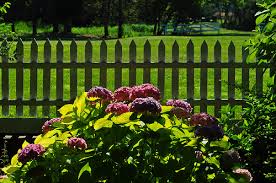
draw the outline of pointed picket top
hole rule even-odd
[[[179,46],[176,40],[175,40],[172,47],[172,62],[179,62]]]
[[[85,62],[90,63],[92,62],[92,57],[93,47],[90,39],[88,39],[85,45]]]
[[[207,62],[208,58],[208,46],[205,40],[204,40],[201,46],[201,62]]]
[[[229,63],[235,62],[235,47],[233,42],[231,41],[228,48],[228,59]]]
[[[33,38],[31,45],[31,62],[37,63],[38,53],[38,46],[37,42],[35,38]]]
[[[151,46],[149,40],[147,40],[144,45],[144,61],[145,63],[149,63],[151,58]]]
[[[164,63],[165,61],[165,45],[163,41],[164,40],[161,40],[158,47],[158,58],[159,62],[160,62]]]
[[[122,45],[120,41],[118,40],[117,39],[115,46],[115,62],[117,63],[121,63],[122,61]]]
[[[247,59],[249,54],[249,49],[248,49],[243,46],[242,49],[242,61],[243,63],[247,63]]]
[[[215,62],[221,62],[221,45],[219,41],[217,40],[214,47],[214,58]]]
[[[44,61],[45,63],[49,63],[51,58],[51,44],[49,39],[47,38],[45,43],[44,46]]]
[[[70,55],[71,63],[73,63],[77,62],[77,44],[75,40],[76,39],[73,39],[70,45]]]
[[[56,46],[56,51],[57,49],[56,54],[56,58],[58,63],[62,63],[63,61],[63,55],[64,47],[61,40],[59,39]]]
[[[129,56],[130,62],[135,63],[136,61],[136,53],[137,55],[136,50],[136,44],[134,40],[132,40],[129,47]]]
[[[17,62],[23,62],[24,56],[24,46],[23,42],[21,38],[19,38],[17,42],[16,48]]]
[[[194,62],[194,45],[191,39],[190,39],[187,45],[187,61],[190,62]]]
[[[107,45],[104,39],[101,43],[100,48],[100,62],[104,63],[107,62]]]

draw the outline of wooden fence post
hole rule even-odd
[[[30,74],[30,99],[32,103],[30,106],[30,116],[36,116],[37,114],[37,107],[35,103],[37,99],[37,73],[38,51],[38,47],[37,43],[35,39],[33,39],[31,45],[31,57]]]
[[[176,98],[176,100],[179,96],[179,68],[175,66],[173,66],[172,71],[172,98]],[[172,47],[172,64],[175,65],[173,64],[178,64],[179,62],[179,46],[177,42],[178,41],[175,41]]]
[[[162,100],[164,97],[165,91],[164,93],[165,85],[165,69],[166,68],[162,67],[165,66],[165,45],[163,41],[161,40],[158,47],[158,60],[159,64],[162,64],[162,66],[158,68],[158,85],[161,95]]]
[[[2,55],[2,62],[3,66],[2,71],[2,100],[4,101],[4,105],[2,107],[2,114],[5,116],[9,115],[9,106],[8,102],[9,98],[9,76],[8,59],[8,53],[4,53],[4,55]],[[8,43],[6,39],[2,42],[2,47],[5,48],[8,46]],[[4,50],[7,51],[9,50]]]
[[[64,48],[62,43],[61,40],[58,40],[58,42],[56,46],[56,57],[57,61],[56,76],[56,98],[58,102],[62,102],[63,100],[63,83],[64,85],[63,78],[63,70],[62,66],[63,60],[63,52]],[[59,103],[56,107],[57,115],[59,115],[58,110],[61,106]]]
[[[235,68],[233,67],[229,67],[228,70],[228,96],[229,102],[232,107],[234,106],[235,92]],[[229,66],[234,65],[235,61],[235,47],[232,41],[231,41],[229,46],[228,49],[228,60]]]
[[[84,83],[85,87],[85,91],[88,91],[91,87],[92,89],[92,65],[91,67],[92,62],[93,48],[92,44],[90,40],[88,40],[85,45],[85,66],[86,64],[85,69],[85,79]]]
[[[77,68],[75,67],[71,67],[70,70],[70,100],[72,101],[76,98],[77,94]],[[77,45],[75,40],[74,39],[71,43],[70,48],[70,58],[72,66],[74,66],[77,62]]]
[[[129,59],[130,63],[129,72],[129,85],[132,86],[136,85],[136,65],[135,67],[136,61],[136,45],[134,41],[132,40],[129,47]]]
[[[151,46],[149,41],[147,40],[144,46],[144,63],[146,64],[150,64],[151,62]],[[150,71],[151,71],[149,67],[144,67],[143,72],[143,83],[150,83],[150,80],[151,76]]]
[[[245,99],[246,96],[249,91],[249,68],[246,67],[247,58],[249,54],[249,50],[244,48],[243,46],[242,51],[242,99]],[[244,102],[242,106],[244,107],[246,106]]]
[[[100,65],[101,63],[100,72],[100,85],[104,87],[108,86],[107,85],[107,70],[106,66],[107,60],[107,46],[105,41],[104,40],[101,42],[100,49]]]
[[[207,77],[208,77],[207,73],[207,69],[206,67],[202,67],[200,71],[200,104],[200,111],[203,112],[207,112],[207,103],[206,105],[207,99]],[[202,44],[201,49],[201,63],[202,65],[206,65],[208,60],[208,46],[205,40]]]
[[[221,101],[221,92],[222,94],[221,85],[221,68],[215,68],[214,71],[214,85],[215,103],[215,115],[216,117],[220,117]],[[220,64],[221,64],[221,45],[219,41],[217,41],[214,48],[214,59],[215,63]]]
[[[194,61],[194,45],[192,41],[190,40],[187,45],[187,61],[188,65],[187,70],[187,97],[188,101],[192,106],[194,103],[194,65],[193,67]]]
[[[23,107],[22,103],[23,97],[23,77],[24,79],[23,70],[24,52],[24,47],[23,43],[21,39],[19,39],[16,46],[16,50],[17,62],[18,66],[16,69],[16,96],[17,100],[16,113],[17,116],[22,116],[23,114]]]
[[[50,70],[51,50],[51,44],[49,39],[47,39],[44,45],[44,60],[43,77],[43,100],[46,102],[48,102],[50,97],[50,82],[51,78],[50,74],[51,74]],[[42,107],[43,112],[43,116],[49,116],[50,112],[50,106],[46,106],[46,105]]]
[[[115,73],[115,89],[116,89],[122,86],[122,70],[121,66],[122,62],[122,46],[119,40],[117,40],[115,47],[115,63],[116,65],[114,75]]]

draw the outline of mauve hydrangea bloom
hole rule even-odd
[[[253,179],[253,178],[250,172],[248,171],[250,170],[244,169],[239,168],[234,170],[233,169],[233,173],[238,174],[244,176],[250,183]]]
[[[129,112],[129,108],[128,105],[121,102],[119,103],[115,103],[109,104],[105,110],[106,113],[112,113],[116,115],[119,115],[124,113]]]
[[[146,113],[148,112],[153,114],[160,113],[162,109],[160,103],[152,97],[149,97],[145,98],[137,98],[131,103],[130,110],[131,112]]]
[[[116,102],[120,102],[129,101],[130,99],[130,94],[132,89],[129,87],[122,87],[118,88],[116,91],[115,89],[114,95],[114,99]]]
[[[202,151],[195,151],[195,155],[197,160],[200,161],[204,160],[203,159],[203,155]]]
[[[217,125],[213,125],[209,126],[198,126],[196,130],[195,131],[195,136],[199,136],[207,138],[210,140],[216,140],[222,138],[224,135],[224,133],[221,127]]]
[[[190,124],[194,126],[199,125],[204,126],[208,126],[216,124],[216,118],[206,113],[198,113],[200,114],[196,114],[192,115],[191,119],[190,120]]]
[[[130,96],[130,100],[132,100],[132,101],[136,99],[137,98],[143,98],[152,97],[156,100],[160,100],[161,97],[159,89],[153,85],[148,83],[147,83],[145,84],[144,84],[137,86],[132,87],[131,93]]]
[[[9,177],[6,175],[1,175],[0,177],[0,181],[2,179],[7,179]]]
[[[85,150],[87,148],[87,144],[85,140],[82,138],[73,137],[69,139],[68,139],[67,143],[68,147],[75,149]]]
[[[53,118],[53,119],[46,121],[42,127],[42,131],[43,133],[47,133],[47,132],[52,130],[53,129],[52,126],[53,123],[60,122],[61,120],[61,118]]]
[[[111,91],[107,89],[100,86],[98,86],[91,88],[87,93],[87,97],[89,98],[93,97],[102,99],[101,100],[101,102],[106,103],[111,102],[109,101],[113,100],[113,95]]]
[[[45,149],[42,145],[38,144],[28,144],[26,147],[21,150],[18,154],[18,161],[22,163],[25,163],[31,160],[35,159],[39,156],[43,155],[44,151],[45,153]]]
[[[174,106],[174,107],[171,111],[171,113],[176,115],[179,118],[186,118],[190,117],[192,112],[192,108],[190,104],[189,103],[184,101],[185,100],[177,100],[171,99],[166,102],[167,107],[168,106]]]

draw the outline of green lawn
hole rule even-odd
[[[195,36],[191,37],[177,36],[164,36],[162,37],[143,37],[127,38],[120,40],[123,46],[123,61],[128,63],[128,47],[132,39],[137,43],[137,62],[143,62],[143,46],[147,38],[150,42],[152,47],[152,61],[157,63],[158,51],[158,45],[161,39],[163,40],[166,46],[166,62],[171,62],[171,46],[176,39],[180,47],[180,62],[186,62],[186,44],[191,38],[195,47],[195,63],[200,61],[200,46],[205,39],[209,47],[209,62],[213,62],[214,54],[213,50],[215,42],[219,40],[222,46],[222,61],[227,63],[227,49],[230,41],[233,41],[236,47],[236,61],[241,62],[242,55],[241,51],[244,41],[251,37],[245,36]],[[180,98],[186,98],[186,69],[180,69]],[[214,69],[208,69],[208,98],[214,98]],[[172,83],[171,74],[172,76],[171,69],[166,69],[165,92],[165,99],[171,98],[171,81]],[[64,70],[64,94],[65,98],[69,98],[70,88],[70,83],[69,70]],[[27,100],[29,97],[30,83],[29,78],[30,74],[29,70],[25,70],[24,75],[24,96]],[[10,94],[12,99],[14,99],[16,95],[15,87],[16,83],[15,76],[15,70],[10,71]],[[93,47],[93,62],[99,62],[100,55],[100,41],[92,41]],[[114,46],[117,40],[107,40],[108,50],[108,62],[114,62]],[[227,98],[227,92],[228,88],[227,83],[227,70],[223,68],[222,73],[222,85],[222,97]],[[78,69],[78,94],[84,91],[84,69]],[[84,62],[84,49],[85,41],[77,41],[78,47],[78,62]],[[200,74],[199,69],[195,69],[195,97],[199,98],[199,92]],[[70,58],[69,53],[70,41],[63,41],[64,47],[64,62],[69,62]],[[112,90],[114,89],[114,72],[112,69],[108,69],[108,88]],[[24,62],[30,62],[30,40],[23,43],[25,47]],[[43,90],[42,85],[42,70],[38,70],[38,98],[41,99]],[[55,100],[55,70],[51,70],[51,98]],[[99,85],[99,69],[93,69],[92,86]],[[44,41],[38,41],[39,51],[39,62],[43,62],[43,47]],[[51,41],[52,45],[52,62],[56,62],[55,46],[58,41]],[[128,69],[123,69],[123,85],[128,85]],[[142,69],[138,69],[137,74],[137,83],[141,85],[143,78]],[[152,69],[152,76],[151,81],[153,84],[157,84],[157,69]],[[253,69],[250,73],[250,86],[254,86],[255,76],[255,72]],[[241,84],[241,69],[236,69],[236,82]],[[241,98],[241,93],[237,88],[236,93],[236,98]],[[29,108],[24,109],[24,113],[27,117],[28,115]],[[54,107],[51,111],[51,116],[55,116]],[[14,109],[11,110],[11,115],[14,115]],[[41,116],[41,110],[39,109],[39,114],[37,115]],[[265,77],[268,81],[268,76],[266,73]],[[213,111],[212,107],[210,109],[211,114]]]

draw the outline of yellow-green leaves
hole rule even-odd
[[[58,110],[62,116],[68,115],[67,114],[72,112],[73,110],[74,105],[72,104],[67,104],[65,105]]]
[[[83,173],[86,172],[88,172],[91,176],[91,168],[89,164],[89,162],[87,162],[82,168],[79,173],[78,177],[78,181],[79,180]]]
[[[98,120],[97,120],[94,125],[94,128],[96,131],[101,129],[104,128],[111,128],[113,124],[113,122],[107,119],[103,118],[102,118]]]
[[[161,123],[155,122],[151,124],[147,124],[147,127],[153,131],[156,132],[160,129],[163,128],[163,125],[159,124]]]
[[[165,113],[170,112],[170,110],[174,107],[170,106],[162,106],[162,110],[161,113]]]
[[[122,124],[129,123],[131,121],[130,118],[130,116],[134,113],[130,112],[126,112],[128,113],[124,113],[118,116],[113,116],[111,120],[116,124]]]

